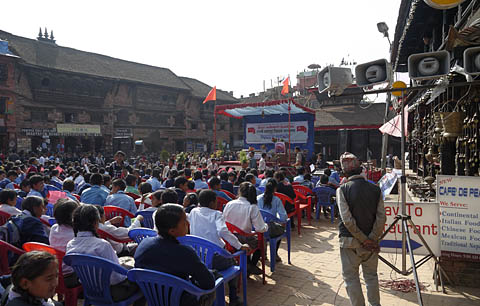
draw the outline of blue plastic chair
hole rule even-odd
[[[236,195],[238,195],[239,186],[235,186],[233,188],[235,196]]]
[[[256,188],[261,191],[263,194],[265,191],[265,187],[263,186],[258,187]]]
[[[54,205],[50,203],[49,202],[46,206],[46,215],[51,216],[49,217],[53,217],[53,215]]]
[[[242,275],[243,299],[244,306],[247,306],[247,270],[246,251],[239,251],[233,254],[213,243],[203,238],[192,235],[182,236],[177,238],[182,245],[187,245],[193,248],[202,262],[210,269],[212,269],[212,263],[214,254],[217,253],[223,257],[232,258],[239,256],[240,260],[240,266],[233,266],[225,270],[219,271],[226,283],[241,274]],[[225,305],[225,289],[223,285],[217,288],[217,306],[221,306]]]
[[[315,187],[316,183],[317,184],[320,179],[320,177],[318,176],[312,176],[311,181]]]
[[[105,305],[111,305],[126,306],[132,304],[137,300],[142,298],[142,293],[138,292],[127,299],[119,302],[114,302],[111,295],[110,286],[110,277],[113,272],[123,275],[127,275],[128,270],[117,264],[103,258],[95,256],[82,254],[70,254],[63,257],[63,262],[68,265],[71,266],[79,278],[83,287],[84,293],[84,306],[89,305],[96,305],[100,306]]]
[[[138,244],[144,239],[148,237],[155,237],[159,234],[154,230],[149,228],[135,228],[131,230],[130,230],[128,234],[129,238],[131,239]]]
[[[141,226],[152,229],[154,228],[154,224],[153,215],[154,211],[149,211],[141,210],[143,211],[138,211],[135,216],[142,215],[144,219]]]
[[[200,296],[214,292],[217,288],[223,286],[223,278],[217,279],[214,288],[210,290],[202,290],[190,282],[175,276],[169,274],[151,270],[135,268],[128,271],[127,275],[129,280],[136,282],[142,291],[146,299],[149,306],[179,306],[182,294],[185,291],[199,298]]]
[[[320,206],[329,207],[330,207],[331,219],[331,223],[334,223],[334,217],[335,211],[336,201],[331,201],[332,197],[336,195],[336,191],[333,188],[329,187],[321,186],[313,189],[317,197],[316,210],[316,218],[318,221],[320,214]]]
[[[286,221],[282,221],[269,212],[265,210],[259,209],[265,223],[269,223],[274,222],[279,223],[286,224],[285,233],[280,236],[273,238],[270,237],[268,231],[264,233],[264,237],[265,241],[270,241],[270,269],[273,273],[275,269],[276,258],[277,242],[286,236],[287,241],[288,259],[288,263],[291,264],[291,225],[289,217]]]

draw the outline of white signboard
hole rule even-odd
[[[416,227],[432,251],[436,256],[440,256],[440,243],[439,220],[439,207],[438,203],[418,203],[406,202],[406,212],[411,218]],[[401,219],[395,225],[384,238],[380,243],[382,252],[391,253],[401,253],[402,243],[402,233],[403,231]],[[401,202],[385,202],[386,221],[384,231],[394,222],[396,216],[401,213]],[[412,226],[408,224],[413,252],[416,255],[429,255],[428,251],[423,244],[418,235],[414,233]]]
[[[458,176],[449,176],[439,175],[437,178],[437,197],[440,207],[440,216],[441,226],[440,230],[441,236],[441,246],[442,256],[473,261],[480,261],[480,177]]]
[[[246,144],[262,144],[273,143],[272,139],[276,139],[278,141],[288,142],[289,138],[289,122],[273,122],[271,123],[247,123],[245,128],[246,140]],[[291,143],[307,143],[308,137],[308,121],[294,121],[290,123],[290,135]]]

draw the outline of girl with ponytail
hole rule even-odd
[[[282,223],[287,221],[287,213],[280,198],[279,198],[273,194],[277,191],[277,182],[273,179],[268,181],[265,188],[265,192],[257,197],[257,204],[259,208],[266,211],[270,213],[279,219]],[[274,222],[268,223],[269,231],[269,236],[273,238],[283,235],[285,231],[284,225]],[[279,240],[277,244],[277,250],[276,261],[281,261],[281,259],[278,255],[278,251],[280,244],[281,240]]]
[[[101,257],[120,265],[116,252],[108,241],[97,237],[97,231],[100,221],[100,216],[99,212],[95,206],[90,204],[83,204],[76,208],[73,214],[73,230],[76,237],[68,242],[66,249],[66,255],[76,253]],[[139,290],[138,286],[134,282],[130,282],[125,275],[113,272],[110,277],[111,293],[114,301],[123,300],[129,298]],[[135,301],[134,306],[144,305],[145,301],[142,299]]]
[[[252,231],[252,227],[257,232],[262,233],[268,231],[268,225],[264,222],[257,205],[256,190],[255,186],[248,182],[242,182],[239,187],[239,198],[231,201],[226,204],[223,212],[225,221],[234,225],[243,231],[249,233]],[[251,257],[247,257],[248,264],[247,269],[249,273],[258,275],[262,273],[262,270],[256,266],[261,255],[259,249],[253,253]],[[237,237],[241,243],[246,243],[253,249],[257,248],[258,244],[257,237],[252,235],[248,237],[237,235]]]

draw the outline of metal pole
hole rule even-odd
[[[389,135],[385,132],[382,136],[382,141],[381,160],[381,167],[382,169],[386,169],[386,158],[388,151],[388,145]],[[391,92],[387,92],[387,98],[385,108],[384,120],[384,124],[387,123],[388,119],[388,115],[391,98]]]
[[[288,154],[288,163],[290,163],[291,153],[291,119],[291,113],[290,98],[288,101],[288,124],[289,134],[288,132],[289,137]]]
[[[215,152],[216,146],[216,117],[217,119],[216,114],[217,116],[216,107],[216,101],[215,99],[214,114],[214,129],[213,138],[214,136],[213,145],[213,152]]]
[[[406,209],[406,187],[405,164],[405,118],[404,113],[405,115],[405,110],[406,102],[404,98],[404,92],[402,89],[401,119],[401,174],[402,172],[400,181],[401,185],[401,210],[402,216],[407,216]],[[406,271],[406,234],[404,229],[402,232],[402,272],[405,273]],[[409,252],[412,252],[411,248]]]

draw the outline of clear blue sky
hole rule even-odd
[[[113,1],[105,0],[89,1],[2,1],[2,17],[0,21],[0,29],[14,34],[31,38],[36,38],[40,26],[52,29],[59,45],[107,55],[124,59],[168,68],[178,75],[193,77],[217,88],[232,91],[236,97],[262,91],[264,79],[269,86],[270,80],[289,75],[294,79],[297,72],[302,71],[310,64],[317,63],[323,66],[327,63],[338,65],[342,58],[350,54],[350,58],[360,63],[382,58],[388,58],[388,41],[377,31],[376,23],[383,20],[390,26],[390,36],[393,41],[400,0],[340,0],[332,1],[322,0],[272,1],[268,0],[222,1],[187,1],[183,0],[165,1]]]

